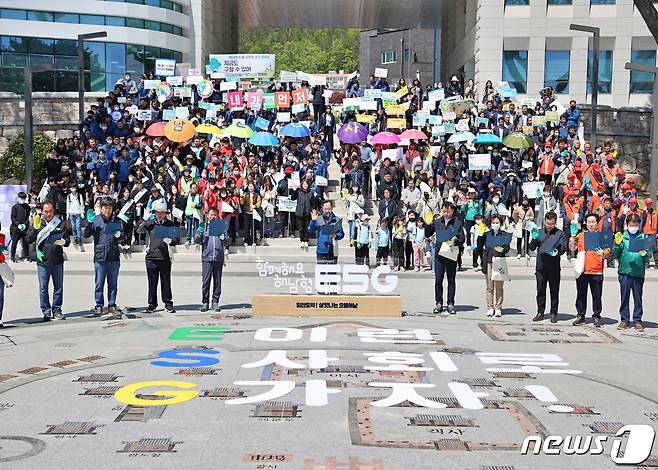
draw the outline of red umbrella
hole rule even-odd
[[[390,132],[380,132],[374,136],[371,140],[371,144],[395,144],[400,142],[401,138],[397,135]]]
[[[158,136],[165,136],[165,132],[164,130],[167,123],[166,121],[160,121],[150,125],[146,132],[147,135],[155,137]]]
[[[427,140],[428,138],[426,134],[420,130],[416,129],[410,129],[405,131],[399,136],[401,139],[414,140]]]

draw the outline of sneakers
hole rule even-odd
[[[4,325],[1,319],[0,321],[0,329],[4,328]]]
[[[601,327],[602,325],[602,323],[601,318],[597,317],[593,317],[593,322],[595,327]]]
[[[60,314],[55,314],[53,318],[55,320],[66,320],[66,318],[63,314],[59,313]]]
[[[441,314],[443,311],[443,305],[441,304],[436,304],[434,310],[433,308],[433,313],[436,314]]]
[[[501,317],[502,315],[502,310],[495,310],[495,312],[494,316],[497,317]]]
[[[209,304],[207,303],[203,303],[200,309],[201,312],[207,312],[209,309]]]
[[[522,255],[521,254],[517,254],[516,258],[519,259],[523,258],[522,257]]]
[[[189,240],[188,239],[185,243],[185,246],[188,247],[191,245],[191,241]]]
[[[536,322],[539,321],[543,321],[544,319],[544,315],[543,313],[539,313],[534,317],[533,317],[532,321]]]
[[[214,302],[213,301],[212,306],[213,311],[218,312],[222,311],[221,310],[220,306],[218,302]]]
[[[448,314],[452,315],[456,314],[456,311],[454,305],[448,305],[447,309],[448,313]]]
[[[145,313],[154,313],[156,310],[157,306],[153,305],[148,305],[146,309],[145,308]]]
[[[578,326],[586,323],[585,318],[586,317],[582,316],[578,315],[574,321],[572,323],[573,326]]]
[[[550,317],[550,322],[553,323],[557,323],[558,320],[557,315],[558,314],[551,314]]]
[[[171,305],[165,305],[165,310],[169,313],[176,313],[176,311],[173,305],[169,304]]]
[[[617,329],[620,330],[624,330],[629,329],[629,324],[626,322],[621,321],[617,326]]]
[[[495,311],[493,310],[495,309],[488,309],[487,312],[487,317],[491,317],[494,316]]]
[[[634,326],[636,331],[640,332],[644,332],[644,328],[641,322],[636,322]]]
[[[416,267],[415,270],[415,272],[420,272],[420,267]]]
[[[98,306],[97,306],[92,309],[92,315],[93,317],[97,317],[101,316],[102,311],[102,307]]]
[[[302,249],[305,248],[305,244],[302,240],[300,243],[300,246]]]
[[[528,261],[530,259],[530,255],[528,254],[527,253],[525,257]]]
[[[42,319],[43,322],[47,322],[51,321],[51,317],[46,315],[44,315]]]

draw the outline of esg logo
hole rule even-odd
[[[369,283],[377,293],[384,294],[392,292],[397,286],[398,282],[398,277],[394,275],[389,275],[390,271],[390,267],[386,265],[377,267],[373,271],[371,276],[368,276],[369,268],[367,265],[327,265],[317,264],[315,270],[315,287],[317,292],[321,294],[364,294],[368,291]],[[384,276],[384,282],[380,282],[380,276]]]
[[[522,455],[527,455],[531,442],[533,446],[532,454],[537,455],[542,452],[547,455],[559,455],[563,453],[567,455],[582,455],[586,454],[599,455],[604,452],[604,445],[611,436],[604,435],[592,436],[564,436],[551,435],[542,440],[541,436],[529,436],[524,439],[521,450]],[[622,439],[613,439],[610,457],[614,463],[631,465],[643,463],[650,455],[655,437],[655,431],[651,425],[624,425],[618,431],[615,437],[621,437],[628,433],[626,448],[621,452]]]

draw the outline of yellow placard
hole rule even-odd
[[[405,86],[397,91],[395,95],[396,100],[398,100],[407,95],[409,92],[408,86]]]
[[[394,129],[405,129],[406,127],[406,120],[401,118],[388,118],[387,121],[387,128]]]
[[[389,106],[384,108],[387,115],[403,115],[405,114],[405,110],[403,106],[401,105],[395,105],[393,106]]]
[[[376,116],[367,114],[357,114],[356,117],[357,122],[362,123],[371,123],[375,122],[376,118]]]

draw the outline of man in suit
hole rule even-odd
[[[378,211],[380,219],[386,218],[387,220],[391,220],[396,215],[397,211],[397,206],[394,200],[393,201],[391,190],[386,187],[383,191],[383,198],[379,202]]]
[[[493,132],[495,135],[501,138],[501,141],[505,137],[510,133],[510,129],[505,124],[505,118],[501,116],[501,117],[498,118],[498,122],[497,126],[494,127]]]
[[[437,237],[449,231],[451,238],[443,242],[436,242],[435,259],[435,307],[432,313],[439,314],[456,314],[455,306],[456,280],[458,248],[464,245],[465,239],[462,220],[456,215],[456,207],[451,201],[444,201],[441,216],[435,218],[433,226],[428,226],[426,233],[427,238],[435,233]],[[443,280],[447,277],[448,290],[447,295],[447,311],[443,306]]]
[[[322,116],[320,122],[320,129],[324,132],[325,138],[329,152],[333,152],[334,148],[334,135],[336,132],[336,120],[334,116],[331,111],[331,106],[327,106],[325,112]]]

